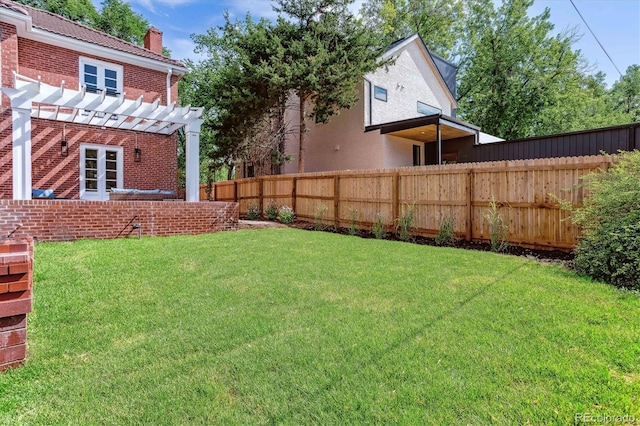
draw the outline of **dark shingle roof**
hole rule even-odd
[[[166,57],[134,44],[122,40],[110,35],[88,27],[55,14],[35,8],[20,4],[10,0],[0,0],[0,8],[4,8],[32,17],[32,26],[56,34],[123,52],[159,61],[178,67],[184,68],[184,64],[177,60]]]

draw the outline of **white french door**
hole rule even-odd
[[[101,201],[108,200],[111,188],[123,188],[123,151],[122,147],[88,144],[80,144],[80,198],[88,200],[97,200]]]

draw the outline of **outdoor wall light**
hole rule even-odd
[[[137,162],[141,162],[142,153],[141,150],[138,145],[138,135],[139,134],[135,133],[135,137],[134,154],[134,161]]]
[[[68,143],[66,139],[65,130],[66,125],[63,125],[63,132],[62,139],[60,144],[61,150],[61,156],[66,157],[68,156],[69,152],[68,153],[69,148]]]

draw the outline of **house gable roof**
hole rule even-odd
[[[79,41],[95,45],[159,62],[178,68],[184,69],[184,65],[179,61],[156,53],[137,45],[122,40],[110,35],[78,23],[58,15],[32,7],[20,4],[10,0],[0,0],[0,9],[6,9],[20,15],[24,15],[24,19],[31,19],[31,27]]]
[[[456,77],[457,67],[453,64],[436,54],[431,52],[418,34],[413,35],[396,41],[389,46],[383,55],[385,59],[395,56],[403,49],[412,43],[416,42],[421,49],[430,66],[434,68],[439,81],[452,101],[456,106]]]

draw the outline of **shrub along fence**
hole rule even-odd
[[[388,230],[394,230],[398,219],[410,206],[414,206],[414,235],[434,236],[445,218],[453,218],[456,236],[470,241],[488,241],[490,237],[486,214],[492,199],[496,201],[508,227],[508,241],[512,244],[536,248],[571,250],[577,242],[578,230],[571,222],[569,213],[562,210],[554,197],[570,201],[576,205],[582,204],[586,189],[577,186],[582,176],[598,169],[607,169],[615,156],[588,156],[544,159],[488,162],[375,170],[345,171],[269,176],[214,183],[210,199],[217,201],[235,201],[239,203],[241,215],[245,214],[249,205],[256,202],[262,212],[271,199],[278,204],[292,207],[300,220],[314,220],[324,210],[323,222],[347,228],[355,218],[357,228],[370,230],[378,214],[382,217]],[[201,195],[206,200],[206,189],[203,185]]]

